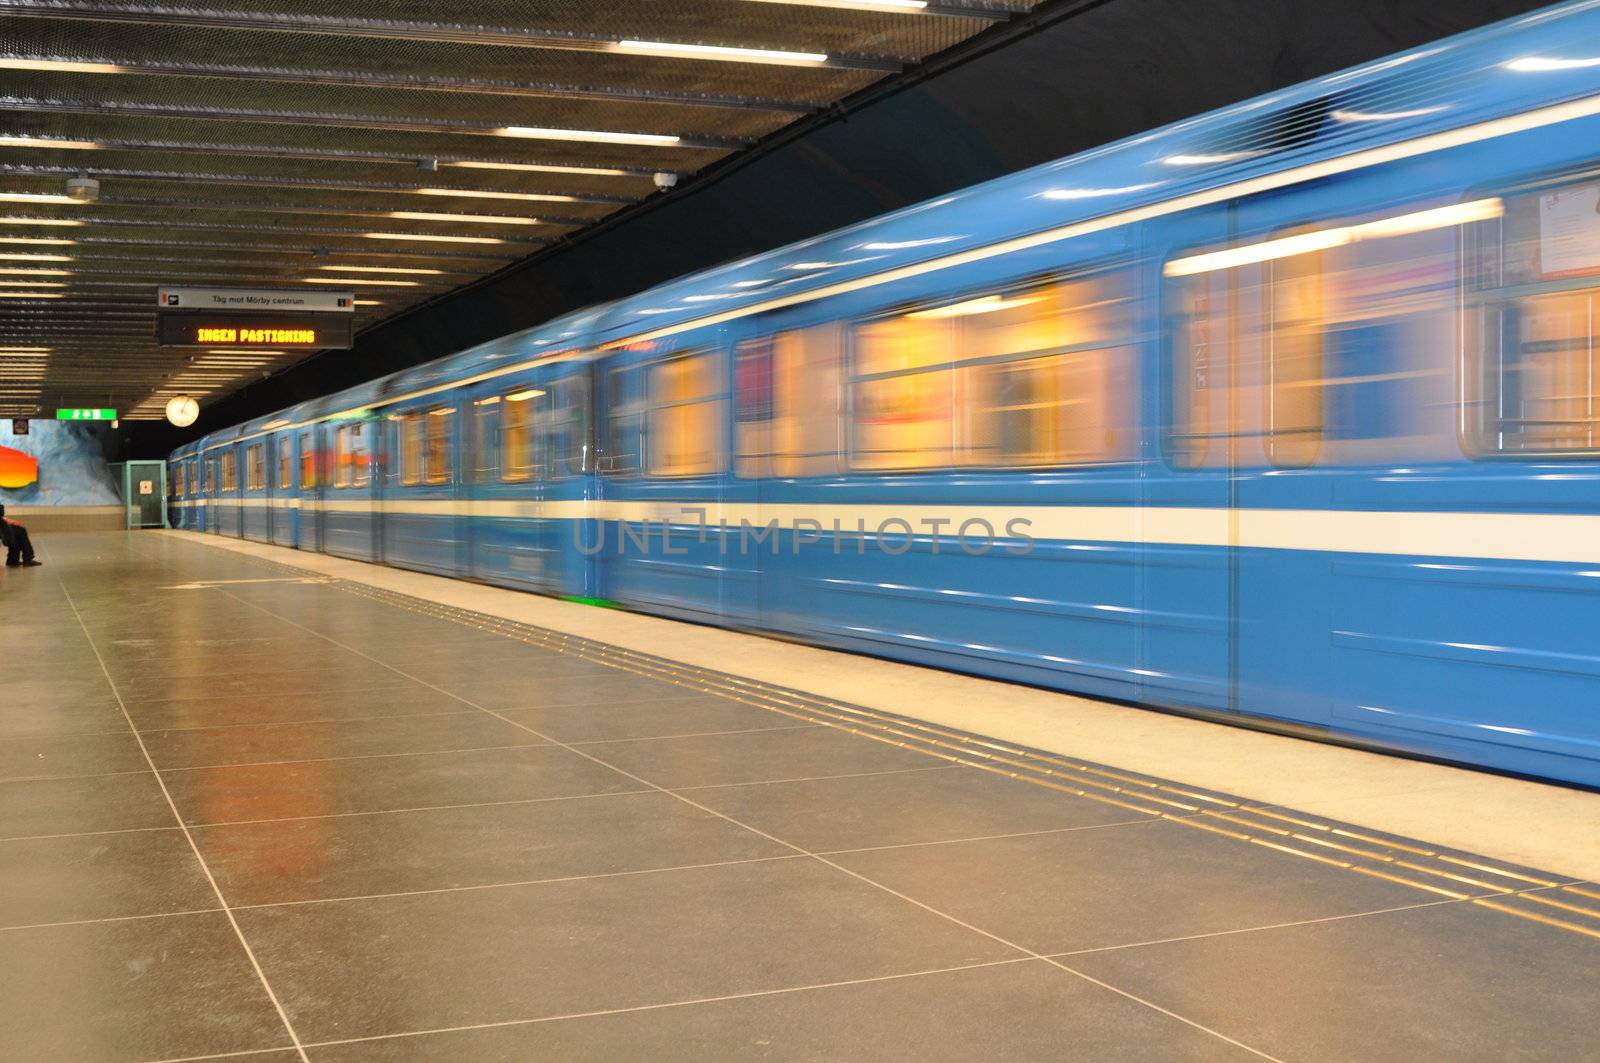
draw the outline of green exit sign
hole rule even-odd
[[[113,409],[73,408],[58,408],[56,412],[56,419],[60,420],[83,421],[109,421],[117,419],[117,411]]]

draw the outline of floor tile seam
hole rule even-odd
[[[130,734],[128,727],[93,730],[0,735],[0,750],[9,743],[16,742],[50,741],[62,739],[105,737],[103,736]]]
[[[1026,838],[1044,837],[1079,832],[1148,825],[1158,822],[1150,819],[1130,819],[1101,823],[1085,824],[1033,830],[933,839],[910,842],[836,849],[818,849],[814,851],[818,856],[838,857],[866,853]]]
[[[392,684],[379,687],[269,690],[263,694],[240,693],[236,694],[214,694],[192,697],[156,698],[133,696],[131,700],[139,707],[199,704],[218,701],[231,702],[261,696],[267,696],[283,699],[306,696],[352,696],[375,695],[409,689],[410,684]]]
[[[23,931],[148,920],[223,913],[224,909],[220,907],[209,908],[187,909],[165,912],[142,912],[111,916],[90,917],[21,924],[0,925],[0,934]]]
[[[86,774],[19,776],[0,779],[0,785],[36,783],[43,782],[60,782],[76,780],[105,778],[128,775],[137,775],[149,773],[149,768],[138,768],[119,771],[90,773]]]
[[[570,746],[564,747],[641,783],[663,791],[702,811],[723,819],[750,832],[793,850],[841,873],[849,876],[1011,950],[1042,960],[1043,956],[990,931],[984,930],[808,850],[803,847],[756,828],[586,752]],[[1119,988],[1066,967],[1059,963],[1053,963],[1062,969],[1196,1029],[1267,1059],[1271,1057],[1219,1032]],[[524,728],[531,734],[553,741],[549,736],[480,706],[475,706],[487,714]],[[451,694],[466,704],[476,704],[459,695]],[[269,615],[278,615],[261,607]],[[402,670],[395,669],[398,674],[407,675]],[[296,623],[279,616],[289,623]]]
[[[1043,963],[1034,957],[1018,956],[1000,959],[904,972],[719,995],[580,1012],[573,1012],[464,1025],[432,1028],[344,1039],[307,1042],[308,1049],[396,1039],[579,1020],[778,996],[920,978],[1000,967]],[[182,1061],[157,1061],[157,1063],[182,1063]]]
[[[126,719],[148,767],[152,772],[174,818],[222,910],[255,974],[303,1063],[309,1061],[293,1023],[266,975],[238,920],[228,906],[228,902],[197,843],[186,825],[176,803],[154,763],[118,687],[106,667],[105,661],[63,579],[57,576],[57,582],[70,609],[82,628],[84,637],[97,660],[101,671]]]
[[[284,1045],[270,1048],[253,1049],[208,1055],[176,1057],[165,1057],[143,1060],[139,1063],[207,1063],[214,1060],[236,1059],[282,1052],[295,1052],[295,1045]]]
[[[251,727],[264,729],[315,726],[335,724],[362,724],[393,720],[408,720],[466,715],[472,715],[474,710],[454,710],[443,712],[409,713],[366,717],[327,717],[265,723],[257,721],[238,723],[175,728],[167,727],[149,729],[145,732],[148,736],[234,730]]]
[[[156,769],[158,773],[172,773],[190,771],[204,771],[237,768],[260,767],[406,757],[436,756],[457,753],[480,752],[512,748],[532,748],[555,743],[545,740],[537,742],[521,742],[496,745],[389,753],[359,754],[337,756],[263,761],[225,762],[196,765],[180,765],[160,767]]]
[[[624,738],[569,740],[567,745],[583,747],[621,745],[699,738],[754,734],[781,733],[800,730],[818,730],[821,725],[809,723],[759,728],[746,728],[715,731],[692,732]]]
[[[190,830],[210,830],[268,824],[351,818],[382,815],[401,815],[409,813],[440,811],[458,809],[496,807],[629,796],[654,793],[654,789],[634,789],[629,790],[560,795],[548,797],[513,799],[485,802],[471,802],[386,809],[376,809],[311,815],[223,821],[189,822]]]
[[[16,842],[58,840],[126,834],[178,831],[176,824],[167,826],[120,828],[113,828],[104,830],[63,832],[44,834],[0,836],[0,845]]]
[[[801,854],[787,852],[770,855],[690,864],[635,868],[606,872],[489,882],[411,890],[398,890],[366,894],[311,897],[233,905],[235,911],[263,910],[321,905],[351,904],[414,897],[422,897],[586,882],[704,870],[802,859]]]

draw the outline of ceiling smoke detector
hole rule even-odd
[[[73,199],[82,202],[95,202],[99,199],[100,185],[98,180],[85,176],[81,176],[67,179],[66,184],[66,194]]]

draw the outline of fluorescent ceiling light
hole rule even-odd
[[[0,291],[0,298],[19,299],[58,299],[64,297],[64,293],[35,291]]]
[[[509,126],[499,129],[499,135],[510,137],[568,141],[640,145],[671,146],[680,143],[681,138],[676,135],[520,126]]]
[[[409,287],[419,286],[420,282],[409,281],[348,277],[331,278],[315,277],[302,278],[304,283],[327,284],[335,284],[350,287],[359,285],[370,286]]]
[[[394,267],[353,265],[324,265],[316,268],[327,271],[336,271],[370,273],[388,273],[408,275],[425,275],[434,276],[443,275],[444,271],[436,269],[426,268]]]
[[[40,137],[16,135],[0,135],[0,148],[12,147],[87,150],[100,149],[101,145],[94,141],[47,137]]]
[[[68,270],[49,268],[16,268],[6,267],[0,269],[0,275],[11,275],[68,276],[72,275],[72,271]]]
[[[488,161],[451,161],[441,164],[449,167],[524,172],[542,172],[600,176],[634,176],[630,171],[614,168],[525,163],[496,162]]]
[[[794,6],[805,6],[860,10],[916,13],[925,10],[928,5],[927,0],[750,0],[750,2],[761,2],[783,4]]]
[[[9,225],[23,225],[61,227],[77,227],[87,225],[86,221],[75,219],[43,218],[37,218],[13,216],[0,216],[0,224]]]
[[[521,216],[474,215],[415,211],[392,211],[386,215],[392,219],[454,222],[482,224],[508,224],[531,225],[540,223],[538,218]]]
[[[28,202],[51,203],[79,203],[80,201],[64,194],[36,193],[0,192],[0,202]]]
[[[422,234],[390,233],[383,232],[369,232],[364,234],[365,238],[390,240],[491,245],[502,244],[506,241],[499,238]]]
[[[380,300],[366,300],[358,299],[354,301],[356,306],[380,306],[385,304]]]
[[[11,237],[7,236],[0,236],[0,244],[32,245],[69,246],[77,244],[75,240],[63,238]]]
[[[1591,57],[1571,59],[1563,59],[1540,57],[1524,57],[1503,64],[1506,69],[1518,72],[1546,72],[1585,68],[1600,66],[1600,57]]]
[[[64,255],[5,252],[0,252],[0,260],[11,261],[38,262],[69,262],[73,261],[72,257]]]
[[[66,282],[54,281],[43,281],[31,280],[0,280],[0,285],[20,285],[38,288],[63,288],[68,286]]]
[[[1503,214],[1503,202],[1496,197],[1422,211],[1358,225],[1330,228],[1169,261],[1163,270],[1166,276],[1187,276],[1285,258],[1346,245],[1367,239],[1383,238],[1429,231],[1499,217]]]
[[[978,315],[1007,310],[1041,301],[1045,297],[1039,296],[1015,298],[1009,299],[996,295],[973,299],[953,304],[906,314],[906,318],[921,319],[940,319]]]
[[[47,353],[53,351],[54,347],[38,346],[0,346],[0,353]]]
[[[532,201],[563,202],[578,202],[577,198],[569,195],[525,193],[487,190],[478,190],[439,188],[420,188],[412,190],[414,194],[432,196]]]
[[[126,73],[128,69],[118,64],[46,59],[0,58],[0,69],[6,69],[87,73]]]
[[[741,62],[768,63],[784,65],[816,65],[828,62],[827,54],[770,49],[734,47],[684,43],[623,40],[613,46],[616,51],[634,54]]]

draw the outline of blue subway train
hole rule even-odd
[[[815,644],[1576,783],[1600,786],[1600,7],[1585,1],[1496,25],[663,285],[198,440],[171,454],[176,514],[187,528],[801,639]]]

